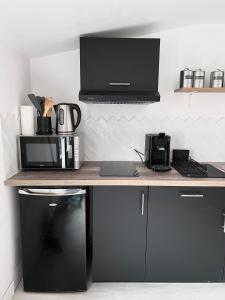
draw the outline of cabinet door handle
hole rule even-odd
[[[224,226],[220,226],[223,228],[224,234],[225,232],[225,214],[224,213],[222,214],[224,218]]]
[[[55,207],[59,204],[55,203],[50,203],[49,206],[51,207]]]
[[[180,197],[187,198],[204,198],[204,195],[202,194],[187,194],[184,193],[180,194]]]
[[[129,86],[132,84],[129,82],[109,82],[109,85],[112,86]]]
[[[145,203],[145,195],[146,194],[142,193],[141,200],[141,215],[143,216],[144,215]]]

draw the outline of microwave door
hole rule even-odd
[[[21,162],[22,168],[29,169],[46,169],[65,168],[65,143],[64,138],[60,137],[61,138],[55,137],[20,137],[21,155]]]

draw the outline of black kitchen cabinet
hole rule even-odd
[[[225,190],[222,188],[205,188],[151,187],[149,190],[148,215],[147,244],[146,269],[146,281],[173,282],[194,282],[223,281],[225,249],[225,238],[224,227],[225,199]]]
[[[93,188],[93,266],[92,264],[93,281],[107,281],[111,282],[120,281],[144,281],[145,277],[145,262],[146,240],[147,212],[147,187],[136,187],[102,186]]]

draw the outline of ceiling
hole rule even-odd
[[[86,34],[93,34],[113,36],[137,36],[142,35],[148,32],[155,32],[167,29],[197,24],[225,24],[225,1],[221,0],[122,0],[14,0],[0,0],[0,42],[18,51],[28,57],[33,57],[42,56],[78,48],[78,36]]]

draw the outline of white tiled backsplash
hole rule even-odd
[[[203,161],[225,161],[225,117],[194,117],[187,116],[179,117],[163,117],[131,116],[120,115],[107,117],[101,116],[94,117],[89,115],[83,121],[82,129],[80,128],[84,136],[85,146],[85,160],[139,160],[138,155],[133,151],[133,147],[144,152],[144,135],[147,133],[154,133],[165,132],[171,136],[171,149],[176,148],[191,149],[191,154],[196,160]],[[17,114],[0,114],[2,145],[2,154],[4,166],[4,176],[7,177],[15,173],[18,168],[17,146],[16,137],[19,133],[20,122]]]
[[[130,118],[124,115],[118,118],[114,117],[106,118],[102,116],[95,118],[92,116],[87,117],[83,124],[83,131],[85,138],[85,160],[139,160],[138,156],[133,150],[134,147],[142,152],[144,151],[145,133],[154,133],[165,132],[171,136],[171,149],[176,148],[187,149],[191,149],[191,156],[198,161],[225,161],[225,118],[221,117],[217,118],[213,117],[192,117],[188,116],[169,118],[171,117],[149,117],[145,116],[142,118],[134,116]]]
[[[1,141],[1,152],[3,164],[3,172],[5,173],[2,175],[6,178],[12,175],[17,172],[18,168],[17,142],[16,138],[19,133],[20,123],[18,114],[14,113],[2,113],[4,114],[0,114],[0,127],[1,133],[0,131]]]

